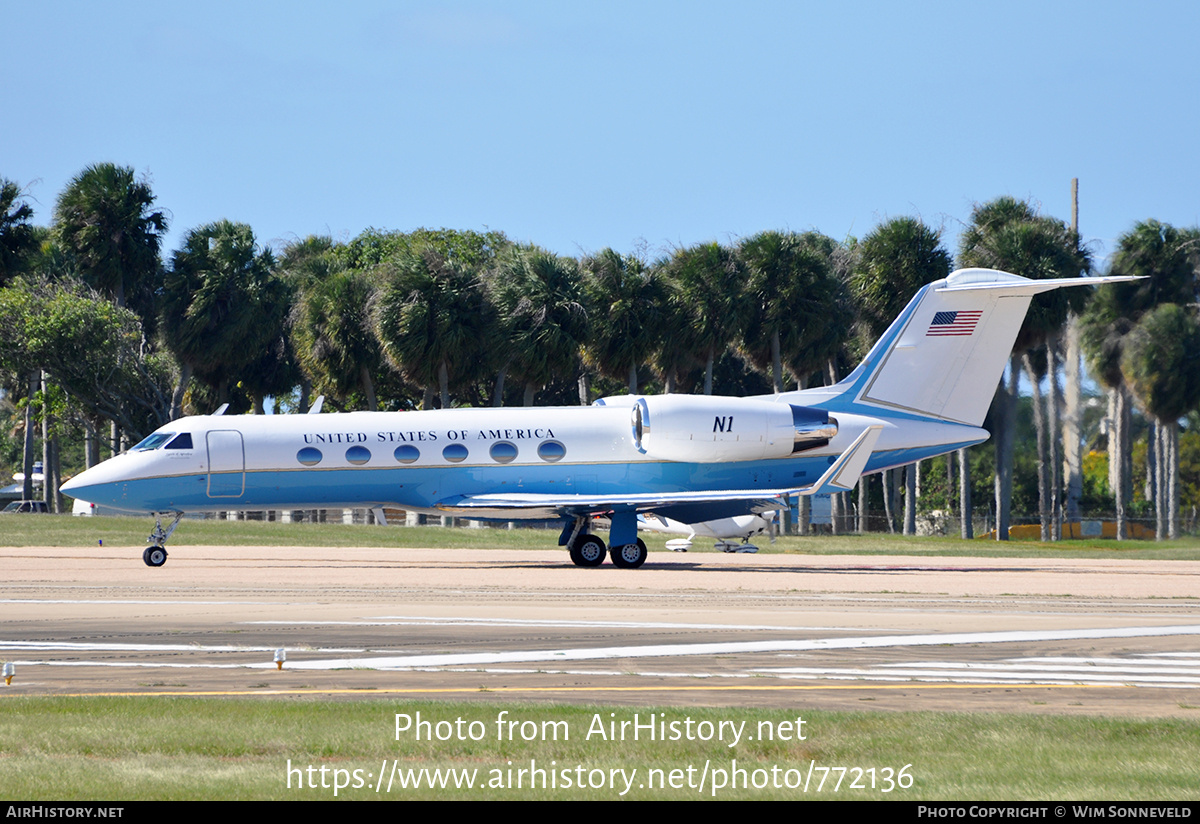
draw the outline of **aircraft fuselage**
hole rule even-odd
[[[460,497],[486,493],[625,496],[631,493],[738,489],[765,490],[809,485],[871,422],[885,425],[865,471],[873,472],[986,440],[986,430],[956,424],[906,421],[902,428],[873,417],[839,413],[837,435],[826,445],[789,457],[710,463],[661,460],[641,452],[635,444],[629,406],[589,406],[275,416],[207,416],[183,418],[159,429],[156,435],[190,435],[190,448],[179,448],[170,437],[152,449],[136,448],[87,471],[72,482],[69,493],[100,505],[141,512],[295,509],[387,506],[424,512],[439,512]],[[738,431],[740,406],[750,399],[727,398],[725,412],[713,416],[713,429],[725,424],[728,430],[695,434],[757,442],[768,434]],[[523,512],[477,510],[470,517],[503,519],[560,517],[556,511],[533,509]],[[705,515],[718,518],[747,511],[745,504],[705,504]],[[794,405],[802,393],[790,393],[786,399]]]

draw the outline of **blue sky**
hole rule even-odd
[[[105,160],[132,166],[147,177],[172,220],[168,253],[187,230],[221,217],[250,223],[261,241],[278,245],[314,233],[348,240],[366,227],[492,229],[572,255],[608,247],[654,255],[674,247],[783,227],[862,237],[883,219],[912,214],[941,229],[952,252],[973,205],[1005,194],[1033,200],[1043,212],[1069,220],[1070,178],[1080,178],[1081,233],[1101,261],[1136,220],[1152,217],[1181,226],[1200,224],[1200,165],[1197,161],[1200,3],[1068,2],[594,2],[105,3],[0,0],[6,69],[0,174],[26,187],[39,223],[49,223],[56,195],[85,165]]]

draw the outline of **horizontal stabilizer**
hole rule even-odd
[[[821,495],[839,493],[852,489],[858,482],[877,442],[883,430],[883,424],[877,424],[868,427],[830,467],[819,480],[805,491],[797,491],[792,494],[807,495]]]

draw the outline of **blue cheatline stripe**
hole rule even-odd
[[[354,507],[385,503],[427,509],[442,500],[461,495],[520,493],[555,495],[611,495],[615,503],[634,493],[743,489],[771,489],[800,486],[816,481],[835,456],[812,456],[803,458],[715,464],[660,462],[615,464],[404,467],[261,470],[245,472],[245,492],[236,497],[210,498],[208,473],[142,479],[74,490],[77,497],[104,506],[145,511]],[[865,469],[868,473],[921,460],[979,442],[974,440],[941,446],[873,453]],[[738,508],[738,502],[729,502],[721,510]],[[240,481],[243,473],[228,473]]]

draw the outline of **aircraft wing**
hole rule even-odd
[[[771,489],[708,490],[635,493],[616,495],[580,495],[507,492],[457,496],[440,501],[434,506],[441,511],[479,517],[499,517],[519,511],[527,518],[540,511],[548,518],[569,514],[591,514],[619,509],[647,512],[678,505],[745,501],[754,512],[786,508],[790,497],[842,492],[852,489],[857,482],[883,429],[882,424],[869,427],[836,459],[816,482],[808,486]]]

